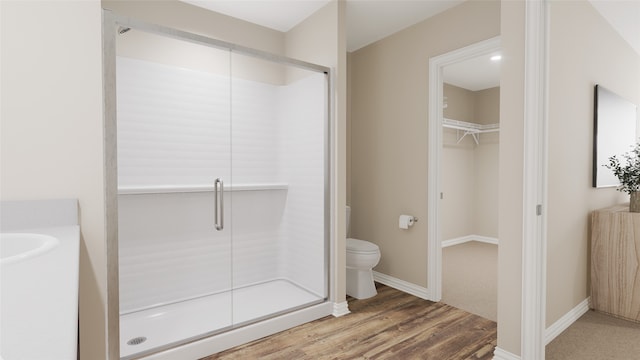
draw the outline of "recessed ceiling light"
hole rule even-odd
[[[492,56],[491,56],[490,60],[494,61],[498,61],[501,60],[502,56],[501,58],[501,55],[494,55]]]

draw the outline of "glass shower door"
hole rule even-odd
[[[116,43],[118,212],[121,359],[133,359],[278,315],[325,301],[328,293],[328,238],[329,234],[328,185],[328,83],[324,68],[307,71],[281,64],[298,62],[283,60],[278,63],[204,45],[201,37],[191,42],[134,29],[120,28]]]
[[[325,142],[327,81],[325,74],[295,68],[278,63],[232,52],[231,65],[231,77],[232,139],[231,144],[233,185],[228,193],[231,205],[233,296],[233,322],[236,327],[323,301],[327,295],[325,192]]]
[[[230,59],[230,52],[131,29],[120,33],[117,40],[117,142],[119,195],[118,200],[121,358],[127,359],[154,352],[232,328],[232,282],[230,214],[231,202],[224,197],[231,185]]]

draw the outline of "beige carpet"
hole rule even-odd
[[[458,245],[443,248],[443,302],[491,320],[496,321],[497,303],[497,246],[473,241]],[[546,360],[640,360],[640,324],[615,318],[599,312],[589,311],[546,346]]]
[[[546,360],[640,360],[640,324],[619,319],[594,311],[589,311],[546,346]]]
[[[480,316],[493,321],[497,321],[497,274],[498,246],[474,241],[443,248],[442,253],[443,273],[442,296],[442,302]]]

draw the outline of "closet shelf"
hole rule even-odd
[[[213,192],[215,187],[211,184],[204,184],[200,185],[149,185],[119,186],[118,189],[118,194],[121,195],[156,194],[180,193],[197,192]],[[224,186],[224,191],[254,191],[277,190],[288,190],[288,184],[284,183],[256,183],[254,184],[232,184]]]
[[[443,118],[442,125],[443,127],[448,128],[464,131],[463,135],[459,137],[457,143],[460,143],[465,136],[470,135],[472,136],[477,146],[479,143],[479,134],[484,133],[495,132],[499,131],[499,123],[489,124],[480,124],[445,118]]]

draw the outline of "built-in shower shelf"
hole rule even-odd
[[[214,188],[213,184],[209,184],[205,185],[168,185],[128,186],[120,186],[118,189],[118,195],[154,194],[180,193],[195,192],[213,192]],[[224,191],[254,191],[277,190],[288,190],[288,184],[284,183],[253,183],[251,184],[233,184],[224,186]]]

